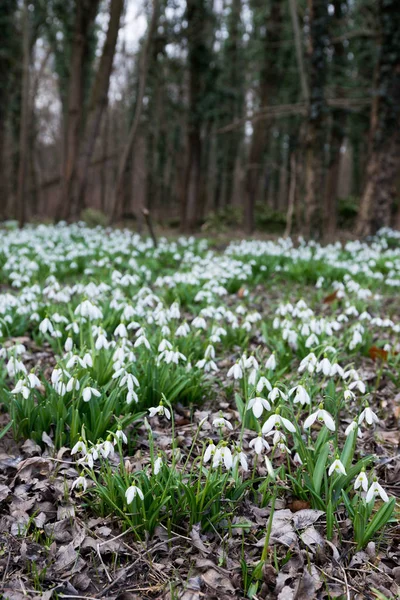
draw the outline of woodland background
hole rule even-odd
[[[141,228],[145,208],[157,223],[186,232],[229,228],[297,233],[325,240],[334,239],[338,229],[347,228],[363,238],[385,225],[400,228],[400,6],[399,0],[142,0],[0,0],[0,218],[33,221],[84,219],[89,222],[128,223]]]

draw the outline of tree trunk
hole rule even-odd
[[[382,227],[391,225],[391,214],[396,196],[396,179],[400,166],[400,3],[396,0],[379,0],[380,49],[376,73],[376,90],[371,111],[370,146],[365,185],[361,199],[358,219],[356,229],[357,235],[362,236],[373,234]]]
[[[345,126],[347,119],[347,115],[345,111],[338,109],[331,109],[331,135],[329,151],[329,158],[325,190],[324,213],[324,221],[323,228],[326,241],[333,241],[336,232],[337,224],[337,200],[338,194],[339,172],[341,157],[341,150],[345,136]],[[344,45],[342,40],[335,38],[338,41],[333,41],[332,45],[333,53],[332,65],[335,70],[335,76],[338,77],[346,67],[346,63],[347,59]],[[331,38],[341,31],[343,18],[346,13],[347,5],[343,0],[334,0],[333,4],[334,8],[334,15],[331,24]],[[335,97],[345,96],[341,87],[337,85],[335,91]]]
[[[207,91],[205,77],[209,70],[210,53],[208,47],[208,14],[205,0],[187,0],[187,7],[186,14],[187,24],[188,65],[189,73],[189,111],[187,131],[187,159],[185,169],[184,186],[181,204],[181,230],[190,232],[195,230],[204,211],[201,205],[203,198],[200,184],[202,152],[202,132],[204,121],[204,102]]]
[[[324,129],[326,107],[324,98],[326,73],[326,65],[325,50],[328,28],[328,8],[329,0],[308,0],[310,34],[309,39],[309,80],[310,100],[307,131],[306,137],[305,174],[305,216],[304,233],[306,237],[320,237],[322,229],[322,212],[319,208],[318,201],[321,196],[323,177]]]
[[[108,91],[121,17],[124,5],[124,0],[111,0],[110,5],[110,16],[106,38],[104,45],[100,62],[92,88],[87,119],[82,143],[77,166],[77,188],[72,198],[71,209],[71,213],[73,217],[77,217],[81,209],[85,207],[85,193],[87,188],[89,168],[90,161],[93,157],[94,150],[100,127],[102,116],[106,108],[108,100]]]
[[[58,208],[56,218],[69,218],[71,211],[70,201],[72,196],[79,147],[82,135],[84,96],[84,72],[85,62],[88,52],[89,34],[97,13],[100,0],[75,0],[76,15],[69,74],[67,109],[64,121],[64,150],[61,197],[61,201]]]
[[[112,205],[112,213],[111,219],[114,223],[119,215],[121,206],[124,177],[139,126],[143,105],[143,99],[145,90],[148,68],[148,64],[154,36],[157,30],[160,9],[158,0],[153,0],[153,9],[145,44],[142,53],[139,77],[138,90],[136,101],[135,110],[127,141],[124,148],[119,164]]]
[[[260,106],[264,108],[275,98],[281,82],[279,66],[269,44],[280,42],[282,34],[282,4],[280,0],[271,0],[271,6],[270,15],[266,18],[263,42],[263,62],[260,74],[259,94],[260,98]],[[245,182],[244,228],[247,234],[251,234],[254,229],[254,214],[256,198],[262,165],[262,157],[271,127],[271,120],[254,124],[249,153]]]
[[[28,0],[24,0],[22,12],[22,38],[23,50],[22,91],[20,125],[19,152],[18,181],[17,196],[17,210],[19,226],[24,227],[26,216],[26,182],[28,169],[29,151],[29,116],[30,108],[29,104],[30,74],[30,46],[29,15]]]

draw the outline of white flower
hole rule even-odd
[[[231,466],[235,467],[239,463],[244,471],[247,472],[248,470],[248,465],[247,458],[244,452],[239,448],[235,448],[233,459],[233,465]]]
[[[233,465],[233,459],[231,451],[228,446],[218,446],[215,451],[213,458],[212,467],[215,468],[219,466],[223,462],[226,469],[230,469]]]
[[[349,384],[349,389],[351,390],[355,388],[356,388],[363,394],[365,393],[366,389],[366,387],[363,381],[360,380],[356,380]]]
[[[160,472],[162,465],[162,457],[160,456],[158,456],[154,463],[154,475],[156,475]]]
[[[79,440],[74,446],[71,451],[70,454],[73,455],[78,452],[81,452],[84,457],[87,453],[87,449],[85,443],[81,440]]]
[[[66,340],[64,346],[64,348],[66,352],[70,352],[72,350],[73,346],[73,341],[71,337],[69,335]]]
[[[127,338],[128,336],[128,334],[127,329],[124,323],[120,323],[116,328],[114,331],[114,336],[118,336],[122,338]]]
[[[98,336],[96,340],[95,345],[96,350],[100,350],[103,348],[108,349],[109,345],[109,343],[106,338],[105,334],[101,331]]]
[[[272,353],[270,357],[268,359],[265,364],[265,368],[271,370],[275,370],[277,365],[275,355],[275,353]]]
[[[306,404],[310,404],[311,400],[309,395],[305,388],[301,385],[300,385],[293,387],[289,392],[289,396],[291,396],[295,391],[296,393],[293,402],[295,403],[299,403],[303,406]]]
[[[24,398],[27,399],[31,393],[31,389],[26,385],[25,385],[23,380],[18,380],[16,385],[14,389],[10,392],[15,395],[19,393],[21,393]]]
[[[161,416],[165,415],[168,420],[169,420],[171,419],[171,415],[170,410],[166,407],[164,406],[162,402],[161,401],[158,407],[151,407],[149,410],[149,417],[153,417],[157,414]]]
[[[307,369],[309,373],[313,373],[316,368],[318,361],[314,353],[311,353],[303,359],[300,364],[298,371],[301,373]]]
[[[347,400],[354,400],[356,396],[355,395],[351,390],[347,389],[345,390],[344,391],[344,399]]]
[[[183,323],[176,329],[175,334],[176,337],[187,337],[187,336],[190,332],[190,327],[187,323]]]
[[[92,396],[99,397],[101,396],[101,394],[97,389],[87,386],[89,387],[85,387],[82,391],[82,397],[85,402],[89,402]]]
[[[122,439],[122,442],[126,444],[128,442],[126,434],[120,429],[119,429],[114,433],[115,439],[114,443],[116,443],[117,438],[118,439]]]
[[[269,393],[267,398],[273,402],[278,398],[280,397],[284,400],[287,400],[287,398],[286,394],[276,387],[274,387]]]
[[[371,425],[374,423],[379,423],[379,419],[375,413],[373,412],[369,406],[366,406],[366,407],[362,412],[359,417],[358,422],[360,424],[365,420],[367,424]]]
[[[281,425],[290,432],[294,433],[296,430],[295,426],[288,419],[281,416],[277,413],[273,413],[267,420],[264,424],[262,428],[262,432],[264,435],[273,429],[277,424]]]
[[[216,447],[212,441],[213,440],[210,440],[204,453],[204,455],[203,462],[206,463],[209,461],[214,452],[216,448]]]
[[[270,449],[270,447],[267,441],[263,438],[261,432],[259,435],[254,438],[249,442],[249,446],[254,449],[254,451],[258,456],[262,453],[264,449],[268,452]]]
[[[101,443],[97,445],[98,450],[103,457],[104,458],[108,458],[108,456],[114,456],[114,446],[111,441],[107,440],[106,441]]]
[[[253,413],[256,418],[258,418],[262,415],[264,408],[267,412],[271,410],[271,406],[269,402],[265,399],[261,397],[256,397],[254,398],[253,398],[249,401],[247,410],[248,410],[252,409]]]
[[[46,334],[48,331],[51,335],[54,331],[54,328],[52,323],[51,323],[50,319],[46,317],[47,318],[43,319],[39,325],[39,329],[42,334]]]
[[[231,423],[227,420],[221,416],[214,419],[212,425],[217,428],[226,427],[231,430],[233,430],[233,427]]]
[[[367,503],[374,499],[377,493],[378,494],[384,502],[388,502],[389,498],[387,494],[380,484],[379,484],[377,480],[375,479],[373,483],[371,485],[367,493],[366,497],[366,501]]]
[[[267,470],[270,476],[274,479],[275,479],[275,473],[272,465],[270,461],[266,455],[265,457],[265,462]]]
[[[324,376],[328,377],[327,376],[331,375],[332,367],[331,363],[327,357],[324,357],[318,364],[316,369],[318,373],[319,372],[322,371],[324,375]]]
[[[87,488],[87,481],[85,477],[83,476],[79,476],[72,484],[71,488],[71,492],[74,488],[82,488],[84,492]]]
[[[134,344],[134,348],[136,348],[142,345],[142,344],[148,349],[150,349],[150,344],[148,340],[144,335],[140,335],[137,339]]]
[[[362,470],[357,477],[354,484],[354,489],[356,490],[361,487],[365,491],[367,491],[368,487],[368,479],[366,474],[364,470]]]
[[[344,475],[346,475],[347,474],[344,466],[338,457],[331,465],[328,471],[328,475],[331,476],[333,472],[334,473],[340,473]]]
[[[352,431],[357,430],[357,436],[361,438],[363,435],[361,429],[359,428],[357,420],[353,420],[348,426],[345,431],[345,435],[348,436]]]
[[[312,333],[307,339],[305,343],[305,347],[308,348],[310,348],[319,344],[319,340],[316,334]]]
[[[227,375],[228,378],[233,377],[235,380],[240,379],[244,376],[243,375],[242,369],[239,363],[237,363],[231,367],[228,372]]]
[[[325,424],[329,430],[334,431],[335,429],[335,423],[331,415],[327,411],[322,408],[322,405],[320,405],[319,409],[310,415],[309,415],[304,423],[304,428],[306,429],[312,426],[317,419]]]
[[[137,486],[133,485],[126,490],[125,494],[126,500],[128,505],[131,504],[135,497],[138,496],[142,501],[144,500],[144,496],[142,491]]]
[[[265,387],[269,391],[273,390],[272,389],[272,386],[268,379],[266,377],[262,376],[259,380],[257,384],[256,389],[257,393],[261,393]]]

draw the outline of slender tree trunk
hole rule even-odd
[[[112,214],[111,219],[114,223],[119,216],[122,199],[124,176],[138,130],[143,106],[143,100],[145,89],[148,70],[148,64],[154,36],[156,32],[159,18],[159,0],[153,0],[153,9],[145,44],[142,53],[139,78],[138,91],[133,119],[126,143],[119,163],[112,205]]]
[[[19,226],[23,228],[26,218],[26,206],[27,202],[26,193],[26,182],[28,169],[29,153],[29,121],[30,105],[29,101],[30,79],[30,41],[29,18],[29,4],[28,0],[24,0],[22,12],[22,41],[23,47],[22,92],[20,126],[19,153],[18,183],[17,194],[17,205]]]
[[[308,0],[310,33],[309,38],[309,78],[310,100],[307,132],[306,137],[305,172],[305,222],[304,233],[306,237],[320,237],[322,229],[322,212],[319,206],[321,195],[323,176],[324,135],[324,128],[326,107],[324,98],[326,73],[326,63],[325,50],[328,28],[328,8],[329,0]]]
[[[271,0],[270,16],[266,18],[264,39],[263,58],[263,63],[260,75],[260,106],[264,108],[274,99],[281,84],[279,66],[268,44],[281,41],[282,32],[282,4],[280,0]],[[245,185],[244,228],[247,234],[251,234],[254,229],[254,215],[257,193],[262,165],[262,157],[271,127],[271,121],[255,123],[250,145]]]
[[[57,212],[56,219],[69,218],[71,211],[71,201],[77,161],[83,126],[84,84],[84,69],[88,50],[89,34],[97,13],[100,0],[76,0],[75,4],[76,12],[69,77],[67,105],[67,111],[64,122],[64,150],[62,179],[61,200]]]
[[[73,197],[73,203],[71,207],[71,215],[77,217],[81,209],[85,207],[85,193],[87,188],[89,168],[90,161],[93,157],[95,145],[100,128],[102,116],[107,106],[109,85],[121,17],[124,5],[124,0],[111,0],[110,5],[110,16],[107,34],[95,80],[93,85],[84,135],[78,160],[77,171],[77,190]]]
[[[396,180],[400,167],[400,4],[395,0],[379,0],[380,49],[376,74],[376,94],[374,98],[371,113],[370,140],[370,147],[365,185],[361,199],[358,219],[356,229],[357,235],[362,236],[373,234],[380,228],[391,224],[391,213],[396,196]]]

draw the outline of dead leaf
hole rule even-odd
[[[234,594],[235,590],[229,578],[212,568],[202,574],[202,579],[207,586],[217,591],[226,593],[226,592]]]
[[[7,498],[11,492],[10,488],[6,485],[2,484],[0,484],[0,501],[7,499]]]
[[[295,529],[300,530],[305,529],[317,521],[321,516],[325,514],[323,510],[309,509],[303,509],[298,511],[294,514],[292,519],[293,523]]]
[[[193,542],[193,545],[201,552],[206,555],[210,553],[210,549],[206,547],[200,537],[200,525],[194,525],[190,533],[190,536]]]
[[[304,544],[308,546],[312,551],[315,551],[316,547],[320,547],[324,545],[324,540],[320,533],[312,526],[309,526],[300,536],[300,537]]]
[[[27,481],[32,479],[32,472],[37,471],[42,475],[48,475],[52,470],[53,466],[50,460],[40,457],[33,457],[23,460],[17,467],[17,476],[23,481]]]
[[[339,290],[335,290],[335,291],[325,297],[322,302],[325,304],[329,304],[334,302],[334,301],[338,299],[338,294]]]

